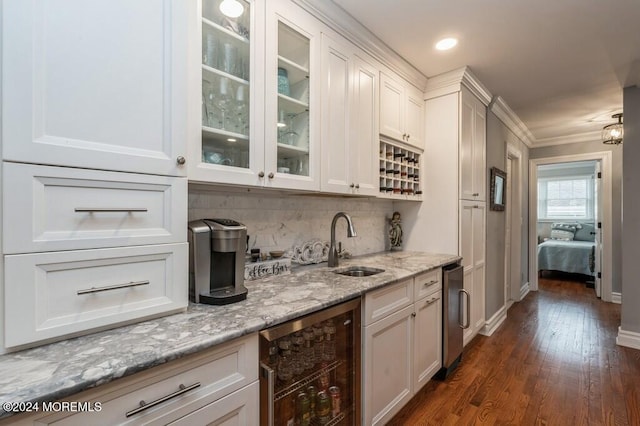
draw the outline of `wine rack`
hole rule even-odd
[[[420,151],[384,141],[380,141],[379,170],[380,196],[386,198],[421,201],[422,197],[420,168],[422,155]]]

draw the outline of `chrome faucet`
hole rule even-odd
[[[343,217],[346,219],[348,227],[347,230],[347,237],[353,237],[357,236],[355,229],[354,229],[352,221],[349,215],[343,212],[338,212],[334,217],[331,224],[331,237],[328,260],[328,266],[333,267],[338,266],[339,261],[338,258],[338,252],[336,247],[335,236],[335,228],[338,218]]]

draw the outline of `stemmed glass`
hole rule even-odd
[[[213,100],[219,112],[218,122],[219,126],[218,127],[219,129],[228,130],[229,122],[229,118],[227,113],[230,105],[233,100],[231,93],[230,94],[231,89],[228,78],[222,77],[220,81],[219,91]]]
[[[237,87],[236,94],[233,108],[235,111],[236,115],[234,123],[235,131],[240,134],[247,135],[248,133],[248,104],[247,99],[245,99],[246,88],[244,85],[240,85]]]

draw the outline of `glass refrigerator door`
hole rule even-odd
[[[356,299],[261,332],[260,336],[261,392],[261,424],[278,426],[319,425],[354,425],[360,422],[360,300]]]

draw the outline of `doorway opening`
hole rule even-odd
[[[589,286],[593,286],[597,296],[610,303],[612,294],[611,251],[612,244],[611,213],[612,182],[611,177],[611,152],[594,153],[530,160],[530,215],[529,238],[530,244],[529,257],[531,290],[538,290],[538,275],[540,271],[550,271],[580,275]]]
[[[522,153],[514,146],[507,143],[506,156],[506,173],[507,177],[506,188],[506,197],[507,201],[505,211],[505,273],[504,294],[505,306],[507,311],[514,302],[522,300],[522,287],[523,275],[521,269],[522,251],[522,227],[523,223],[522,216]]]

